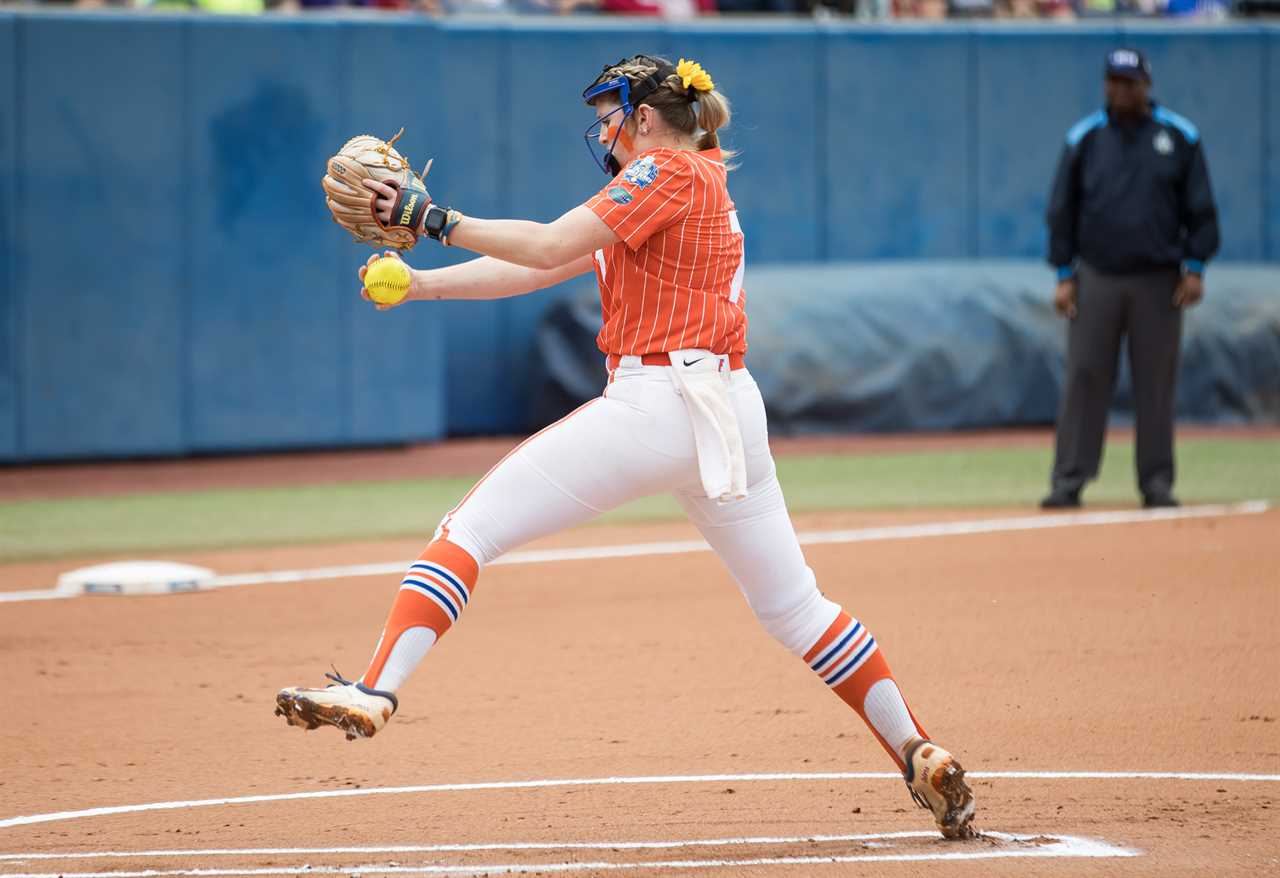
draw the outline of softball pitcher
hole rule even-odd
[[[728,152],[720,148],[716,132],[730,121],[729,102],[698,63],[639,55],[607,66],[582,95],[597,117],[585,134],[594,158],[612,179],[597,195],[550,223],[475,218],[431,204],[422,215],[421,234],[484,255],[465,264],[413,272],[408,299],[489,299],[526,294],[594,270],[600,286],[603,325],[597,339],[610,375],[603,394],[515,447],[447,515],[400,585],[370,665],[359,682],[339,678],[325,688],[286,688],[277,695],[277,713],[301,728],[334,725],[352,738],[373,736],[398,709],[396,690],[465,611],[482,567],[525,542],[583,523],[632,499],[670,491],[730,571],[763,627],[804,662],[862,719],[903,773],[914,799],[931,810],[944,837],[968,837],[975,802],[953,755],[932,743],[907,706],[879,644],[863,624],[821,593],[800,549],[774,469],[761,394],[744,363],[746,344],[743,236],[726,184]],[[383,222],[390,218],[398,191],[375,181],[366,181]]]

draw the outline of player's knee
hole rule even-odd
[[[432,540],[447,540],[467,552],[476,562],[482,569],[503,553],[492,541],[487,540],[471,526],[465,516],[449,514],[445,517],[435,531]]]
[[[805,567],[804,580],[799,586],[788,591],[785,598],[769,605],[752,606],[756,616],[768,633],[795,655],[802,656],[831,624],[841,611],[840,606],[829,600],[818,589],[812,569]]]

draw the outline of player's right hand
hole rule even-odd
[[[363,281],[369,267],[377,260],[384,257],[390,257],[402,261],[400,254],[397,250],[387,250],[380,254],[375,253],[368,258],[365,264],[358,268],[358,278]],[[411,285],[409,294],[399,302],[392,304],[382,304],[373,301],[366,288],[362,286],[360,290],[361,297],[372,304],[378,311],[385,311],[401,305],[410,300],[412,289]]]
[[[1054,294],[1054,306],[1059,314],[1073,320],[1077,313],[1077,279],[1073,277],[1059,281]]]

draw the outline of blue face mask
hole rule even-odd
[[[631,101],[630,83],[625,76],[618,76],[587,88],[583,93],[583,99],[589,104],[600,96],[616,94],[620,106],[603,117],[599,118],[589,126],[584,134],[584,139],[592,159],[602,171],[611,177],[616,176],[621,170],[620,163],[613,154],[627,120],[634,111]],[[599,132],[606,129],[618,114],[622,116],[617,121],[617,129],[603,154],[600,153]]]
[[[639,106],[669,77],[675,74],[675,68],[665,59],[641,54],[604,67],[600,76],[605,77],[611,69],[617,69],[636,62],[656,68],[655,72],[641,78],[633,84],[625,75],[617,75],[604,80],[599,79],[583,91],[583,100],[589,104],[602,96],[609,95],[618,101],[619,108],[593,123],[586,131],[584,138],[593,160],[607,175],[616,176],[621,170],[620,163],[614,154],[615,148],[622,137],[625,124]],[[603,155],[598,154],[599,140],[598,136],[602,126],[608,125],[620,113],[616,131]]]

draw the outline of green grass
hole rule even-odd
[[[168,493],[0,503],[0,563],[46,558],[358,540],[430,535],[441,517],[471,487],[472,477],[427,480]],[[1010,507],[1031,509],[1046,489],[1051,455],[1048,447],[895,454],[795,457],[779,459],[779,470],[791,510]],[[1177,495],[1186,503],[1280,498],[1280,442],[1242,439],[1191,439],[1179,442]],[[1132,446],[1116,442],[1109,447],[1102,475],[1086,492],[1090,504],[1135,503]],[[682,513],[669,497],[656,497],[634,502],[601,518],[610,523],[678,518]]]

